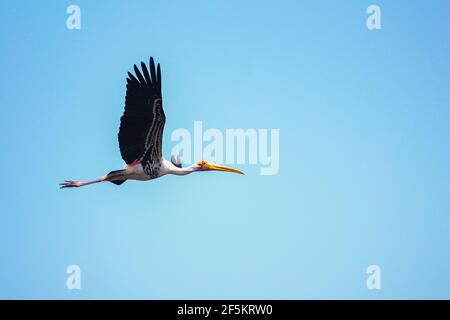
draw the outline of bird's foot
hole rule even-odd
[[[82,184],[82,182],[78,181],[67,181],[67,179],[64,183],[60,183],[60,188],[65,188],[76,187],[80,187]]]

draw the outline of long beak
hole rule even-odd
[[[236,173],[240,174],[245,175],[245,173],[237,169],[221,165],[208,163],[209,164],[207,164],[203,166],[205,170],[219,171],[223,171]]]

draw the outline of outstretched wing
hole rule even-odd
[[[145,64],[141,62],[142,74],[135,64],[134,69],[136,76],[128,72],[127,85],[127,89],[125,101],[125,110],[121,120],[118,137],[121,155],[124,161],[129,164],[136,160],[142,160],[144,157],[151,158],[153,162],[159,162],[162,156],[162,138],[165,121],[165,116],[162,105],[161,84],[161,73],[159,63],[156,71],[153,58],[150,58],[150,73]]]

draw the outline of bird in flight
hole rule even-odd
[[[163,110],[161,88],[162,84],[160,64],[155,68],[154,59],[150,58],[149,71],[145,63],[141,62],[142,74],[136,65],[134,65],[135,76],[128,72],[124,113],[121,120],[118,137],[121,156],[126,164],[124,169],[110,172],[99,179],[85,182],[68,180],[60,184],[60,188],[78,187],[101,182],[111,182],[119,186],[127,180],[140,180],[144,181],[158,178],[167,174],[172,174],[182,176],[199,171],[224,171],[245,174],[240,170],[202,160],[183,168],[179,160],[172,156],[170,162],[162,157],[162,137],[166,118]]]

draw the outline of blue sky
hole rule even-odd
[[[152,299],[250,298],[279,299],[332,298],[388,299],[393,298],[450,298],[450,188],[450,125],[449,1],[436,1],[189,1],[158,1],[3,1],[0,5],[1,68],[0,125],[2,179],[0,210],[0,298],[145,298]],[[128,182],[119,187],[105,184],[63,191],[56,186],[63,180],[96,178],[123,165],[118,149],[117,132],[124,102],[126,71],[151,55],[162,64],[164,105],[167,120],[163,153],[169,158],[171,149],[170,132],[180,127],[192,130],[195,119],[203,121],[204,128],[280,128],[280,170],[276,176],[260,176],[258,165],[241,165],[247,176],[216,173],[193,174],[184,178],[170,176],[150,182]],[[382,30],[370,31],[366,28],[366,9],[371,3],[381,6]],[[382,274],[382,290],[366,289],[366,267],[379,264]],[[81,267],[81,290],[66,289],[66,267],[75,263]],[[72,3],[81,7],[81,30],[66,29],[66,8]]]

